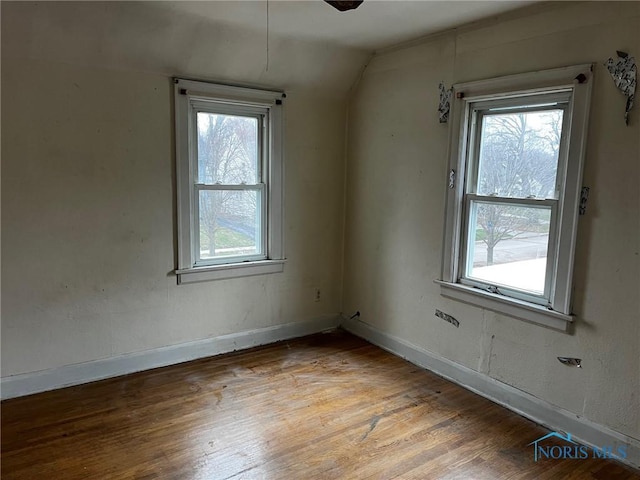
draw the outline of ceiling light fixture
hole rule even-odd
[[[362,4],[364,0],[343,1],[341,0],[323,0],[341,12],[350,10],[358,8]]]

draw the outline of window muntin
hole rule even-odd
[[[511,98],[505,106],[504,100],[487,100],[469,105],[469,146],[467,152],[467,177],[464,190],[463,214],[464,248],[461,256],[460,283],[543,305],[549,304],[555,277],[556,253],[554,237],[557,227],[560,191],[564,182],[561,166],[561,158],[565,157],[563,137],[565,113],[571,95],[569,91],[545,96],[540,94]]]

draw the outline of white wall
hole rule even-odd
[[[521,13],[427,39],[408,47],[381,52],[370,62],[352,100],[349,115],[344,312],[349,315],[359,309],[363,321],[391,335],[515,387],[621,433],[640,439],[640,128],[640,107],[633,110],[628,128],[623,120],[625,98],[615,87],[602,63],[619,49],[639,56],[640,3],[568,2],[534,8],[525,16]],[[592,188],[587,213],[580,221],[575,281],[574,310],[577,316],[574,334],[564,334],[442,297],[433,281],[440,273],[449,125],[437,123],[438,82],[455,83],[592,61],[596,66],[584,184]],[[584,359],[582,370],[561,365],[556,356],[575,356]],[[433,316],[436,307],[460,320],[459,329]]]
[[[163,3],[2,3],[2,377],[11,376],[259,328],[339,314],[343,224],[344,204],[344,137],[346,94],[367,56],[360,51],[271,37],[268,72],[264,34],[231,27],[166,9]],[[286,247],[285,273],[178,286],[172,271],[176,267],[174,153],[171,79],[174,75],[285,89]],[[315,288],[321,289],[321,301],[315,302]]]

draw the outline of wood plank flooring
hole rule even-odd
[[[2,402],[1,479],[73,480],[78,479],[410,479],[640,479],[640,473],[609,459],[533,461],[533,448],[527,445],[548,431],[489,401],[344,332],[338,331],[65,389]]]

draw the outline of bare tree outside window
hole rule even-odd
[[[478,168],[477,191],[478,195],[517,198],[554,198],[555,194],[563,111],[559,109],[530,112],[489,114],[483,116]],[[549,235],[549,214],[543,209],[482,202],[477,204],[475,240],[484,243],[486,247],[486,259],[483,265],[493,265],[495,248],[502,241],[526,235]],[[478,262],[477,256],[474,263]]]
[[[200,255],[204,257],[229,256],[259,253],[260,197],[258,190],[246,189],[242,190],[224,189],[224,186],[247,185],[255,185],[259,183],[258,126],[258,118],[202,112],[197,113],[198,148],[198,183],[210,185],[220,185],[220,189],[199,191],[199,204],[200,226]]]

